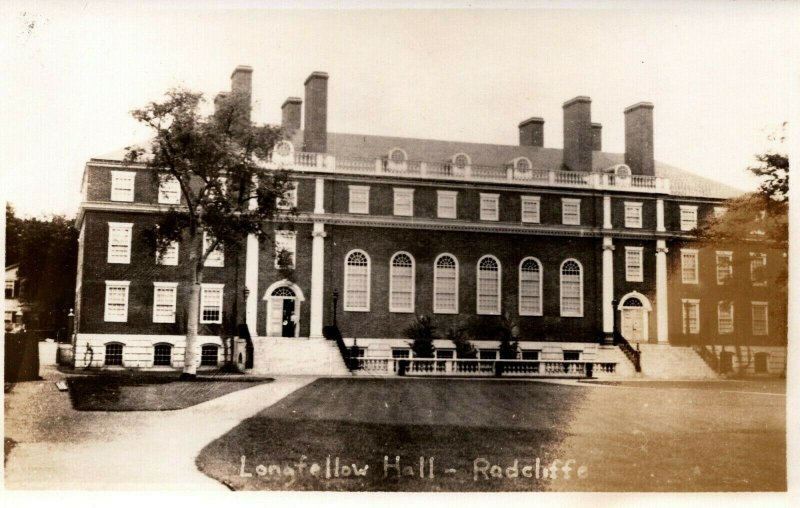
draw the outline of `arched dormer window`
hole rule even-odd
[[[389,153],[388,160],[393,163],[402,163],[408,160],[407,153],[403,149],[397,148],[393,148]]]
[[[574,259],[567,259],[562,263],[560,271],[560,284],[561,316],[568,317],[583,317],[583,287],[582,268],[580,263]]]
[[[415,270],[414,259],[409,253],[403,252],[398,252],[391,258],[390,267],[390,312],[414,312],[415,288]]]
[[[501,299],[501,266],[498,259],[490,255],[486,255],[479,260],[477,267],[477,314],[494,315],[500,315]]]
[[[294,164],[294,148],[291,142],[285,140],[281,140],[276,143],[272,151],[272,162],[279,164]]]
[[[467,166],[471,165],[471,159],[466,153],[460,153],[453,156],[452,161],[454,167],[462,170],[466,168]]]
[[[520,157],[514,160],[514,169],[517,171],[526,172],[532,169],[532,165],[531,161],[525,157]]]
[[[366,252],[359,250],[353,250],[345,257],[344,306],[344,311],[353,311],[368,312],[370,308],[370,259]]]
[[[527,257],[520,262],[519,271],[519,315],[542,316],[542,271],[541,264],[538,259],[531,257]]]

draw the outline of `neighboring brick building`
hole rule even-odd
[[[517,325],[525,358],[561,355],[563,351],[600,351],[609,345],[616,311],[625,337],[631,342],[682,345],[715,345],[716,353],[748,345],[750,354],[769,353],[768,371],[784,369],[786,336],[786,301],[761,282],[736,267],[731,276],[745,277],[749,291],[733,292],[726,278],[727,249],[696,247],[692,230],[740,191],[653,160],[653,104],[639,103],[625,109],[625,154],[602,152],[601,124],[592,123],[590,98],[578,97],[564,103],[564,150],[544,147],[542,118],[531,118],[519,124],[519,145],[496,145],[328,132],[327,119],[327,74],[314,72],[305,83],[305,125],[301,125],[302,99],[289,97],[283,105],[283,125],[295,134],[275,147],[270,165],[294,170],[297,216],[295,233],[278,234],[278,244],[295,253],[295,281],[284,280],[275,266],[275,247],[249,241],[240,246],[227,246],[223,256],[205,270],[201,331],[205,365],[219,361],[220,336],[235,334],[237,323],[247,322],[256,343],[264,337],[321,337],[323,326],[333,322],[333,294],[339,294],[336,322],[350,344],[355,337],[368,356],[405,356],[409,347],[401,332],[419,315],[429,315],[441,331],[460,326],[475,315],[508,315]],[[155,215],[177,201],[168,189],[161,195],[143,168],[122,165],[120,152],[89,160],[84,174],[76,313],[76,364],[117,364],[133,367],[182,366],[185,325],[181,302],[188,297],[187,269],[180,246],[166,262],[158,263],[142,237]],[[754,245],[732,252],[733,261],[765,262],[768,274],[775,275],[786,263],[785,254]],[[251,69],[239,66],[231,78],[234,90],[250,92]],[[498,345],[479,341],[483,358],[494,355]],[[452,344],[438,343],[445,356]]]

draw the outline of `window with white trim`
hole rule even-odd
[[[699,283],[698,257],[699,255],[697,250],[693,249],[681,249],[681,272],[682,282],[686,284],[695,284]]]
[[[538,316],[542,315],[542,276],[541,263],[535,258],[531,257],[527,257],[520,262],[519,273],[519,315]]]
[[[766,271],[767,257],[765,253],[754,253],[750,252],[750,265],[751,281],[754,286],[763,286],[767,284],[766,277]]]
[[[567,225],[580,225],[580,208],[581,200],[574,198],[562,198],[562,224]]]
[[[129,264],[130,263],[133,223],[122,223],[108,222],[109,229],[108,244],[107,263]]]
[[[393,206],[393,214],[397,216],[413,216],[413,203],[414,189],[406,188],[394,188],[393,191],[394,195]]]
[[[407,156],[404,150],[397,148],[392,150],[391,149],[389,156],[389,160],[395,163],[401,163],[407,160]]]
[[[215,323],[221,323],[223,311],[223,294],[224,284],[203,283],[201,287],[200,316],[200,324]]]
[[[494,315],[500,315],[501,295],[501,266],[498,260],[492,256],[487,255],[481,258],[478,263],[477,270],[477,314]]]
[[[699,334],[700,327],[699,312],[699,300],[695,299],[682,299],[682,326],[683,334]]]
[[[447,314],[454,314],[458,313],[458,286],[459,282],[458,269],[458,263],[456,258],[448,254],[442,254],[436,259],[434,267],[434,296],[433,309],[434,313]]]
[[[209,267],[224,267],[224,251],[222,245],[218,244],[213,251],[209,253],[205,261],[204,266]],[[213,243],[214,239],[207,231],[204,231],[203,236],[203,252],[205,253]]]
[[[119,343],[109,343],[105,345],[104,364],[108,366],[115,365],[119,366],[123,365],[123,344]]]
[[[758,336],[768,335],[768,302],[751,302],[752,318],[752,334]]]
[[[130,281],[105,281],[106,288],[105,295],[104,321],[109,322],[127,322],[128,307],[129,291]]]
[[[720,301],[717,308],[718,314],[718,334],[722,335],[733,333],[734,324],[733,319],[733,303],[729,301]]]
[[[365,251],[356,250],[348,254],[345,259],[344,288],[344,311],[370,311],[370,260]]]
[[[294,268],[296,261],[296,231],[281,230],[275,232],[275,258],[274,267],[279,269],[280,253],[284,251],[288,253],[290,264],[283,268]]]
[[[625,259],[626,281],[635,282],[643,282],[643,247],[625,247]]]
[[[5,298],[8,299],[12,299],[16,297],[15,290],[16,285],[14,280],[6,280],[5,283]]]
[[[135,172],[127,171],[111,171],[111,175],[112,179],[111,184],[111,201],[121,201],[130,202],[134,201],[134,192]]]
[[[297,207],[298,191],[299,182],[288,182],[287,189],[281,197],[276,198],[277,202],[276,203],[278,210],[289,210],[293,208]]]
[[[176,306],[178,282],[154,282],[153,315],[153,323],[175,323]]]
[[[626,228],[642,228],[642,212],[643,204],[640,202],[624,202],[624,222]]]
[[[499,194],[494,194],[480,193],[480,220],[495,221],[499,221]]]
[[[162,344],[154,344],[154,355],[153,366],[171,366],[172,362],[172,345],[168,344],[160,343]]]
[[[398,252],[392,258],[390,264],[390,312],[414,312],[415,282],[414,258],[409,254],[404,252]]]
[[[200,366],[217,366],[219,363],[219,354],[220,346],[213,344],[206,344],[201,346],[201,359]]]
[[[451,191],[437,190],[437,217],[442,218],[457,219],[457,191]]]
[[[516,161],[514,165],[515,169],[519,171],[526,171],[530,170],[532,166],[530,160],[524,157],[519,157]]]
[[[691,231],[697,227],[697,206],[689,205],[680,205],[680,227],[681,231]]]
[[[159,181],[158,198],[158,203],[163,204],[180,204],[181,192],[181,188],[178,179],[173,176],[169,175],[167,176],[162,176]]]
[[[466,166],[470,165],[470,158],[465,154],[457,154],[453,159],[453,164],[457,169],[462,169],[466,168]]]
[[[163,253],[156,252],[156,263],[160,265],[171,266],[177,266],[179,259],[179,242],[174,241],[169,244]]]
[[[348,209],[349,213],[360,214],[369,214],[369,186],[361,186],[349,185],[349,199],[348,203],[349,207]]]
[[[561,316],[568,317],[583,317],[583,286],[582,269],[580,263],[573,259],[569,259],[562,262],[560,273],[561,277],[560,284],[560,298],[561,302],[560,309]]]
[[[526,223],[540,223],[540,196],[521,196],[521,222]]]
[[[716,277],[718,285],[728,284],[732,277],[732,271],[733,267],[732,258],[733,253],[730,251],[716,251]]]

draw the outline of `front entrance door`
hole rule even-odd
[[[298,303],[294,291],[288,287],[279,287],[272,292],[268,301],[267,336],[274,337],[293,337],[297,336],[298,313]]]
[[[295,337],[295,332],[296,319],[295,312],[295,299],[283,299],[282,320],[282,337]]]
[[[622,334],[630,342],[644,342],[644,310],[640,308],[636,309],[622,309]]]

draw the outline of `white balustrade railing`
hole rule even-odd
[[[590,372],[613,374],[616,370],[616,363],[566,360],[497,360],[475,359],[438,359],[416,358],[374,358],[367,357],[358,359],[358,367],[361,371],[378,374],[400,374],[426,376],[494,376],[498,374],[510,377],[587,377]]]

